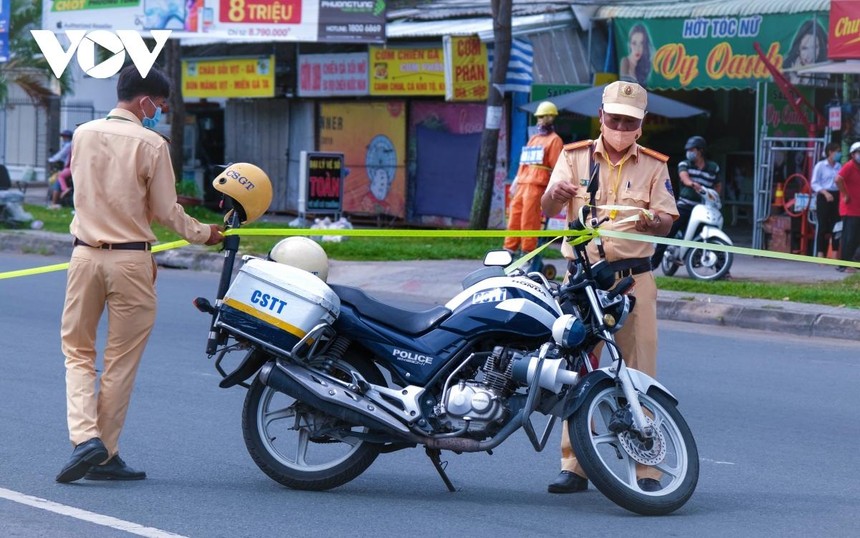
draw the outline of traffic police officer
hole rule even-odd
[[[583,206],[592,204],[586,186],[594,163],[598,168],[599,187],[593,203],[597,207],[595,217],[601,219],[607,216],[611,219],[602,225],[602,229],[664,237],[678,216],[666,163],[669,157],[635,143],[642,133],[642,122],[646,112],[647,91],[636,83],[619,81],[605,87],[599,116],[602,134],[595,141],[587,140],[566,145],[554,169],[541,202],[544,213],[552,217],[567,207],[567,219],[572,220]],[[617,280],[632,275],[635,281],[636,304],[625,324],[615,337],[627,366],[655,377],[656,368],[657,335],[656,322],[656,287],[650,261],[655,246],[649,242],[601,237],[605,258],[615,269]],[[562,437],[562,472],[548,487],[550,493],[571,493],[587,489],[587,478],[572,449],[566,423]],[[660,473],[654,469],[642,467],[637,472],[639,487],[646,491],[658,491]],[[592,264],[600,259],[597,241],[591,241],[586,250]],[[569,243],[563,243],[562,252],[568,258],[574,257]],[[606,206],[629,206],[628,210],[600,208]],[[624,218],[639,214],[635,222]]]

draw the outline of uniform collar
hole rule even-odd
[[[638,163],[639,157],[639,150],[640,146],[634,142],[621,159],[620,162],[627,162],[628,159],[632,159]],[[609,157],[606,151],[603,140],[602,135],[595,141],[594,150],[595,155],[600,155],[606,162],[610,162]]]
[[[108,119],[112,118],[126,120],[134,122],[142,126],[142,122],[136,115],[129,111],[125,109],[119,108],[115,108],[110,111],[108,115]]]

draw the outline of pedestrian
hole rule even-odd
[[[559,110],[552,102],[545,101],[540,103],[535,113],[537,121],[537,133],[529,139],[526,146],[522,148],[519,168],[511,188],[512,193],[507,230],[538,230],[542,228],[541,198],[561,152],[563,144],[561,137],[555,132],[554,122]],[[502,246],[513,253],[520,249],[524,254],[536,249],[538,241],[537,237],[506,237]]]
[[[699,192],[704,186],[720,193],[722,184],[720,177],[720,167],[713,161],[706,159],[705,152],[707,145],[706,140],[701,136],[691,136],[685,144],[685,159],[678,164],[678,172],[681,185],[677,206],[679,217],[673,224],[668,234],[668,238],[674,238],[679,231],[685,234],[694,207],[702,202],[702,198]],[[651,260],[653,268],[660,267],[667,245],[658,244]],[[681,261],[676,259],[676,263]]]
[[[811,183],[811,188],[816,198],[816,212],[817,226],[816,241],[818,257],[827,257],[828,248],[831,238],[834,225],[839,221],[839,190],[835,183],[835,179],[841,167],[841,153],[839,144],[832,142],[825,146],[824,158],[814,166]]]
[[[71,153],[71,144],[73,136],[73,132],[67,129],[60,132],[60,147],[58,151],[48,158],[48,163],[61,169],[66,163]]]
[[[554,216],[567,207],[568,220],[572,220],[583,205],[596,206],[596,218],[609,217],[602,229],[665,236],[678,214],[671,188],[667,165],[668,157],[636,143],[642,132],[642,123],[647,107],[647,91],[636,83],[620,81],[605,86],[600,114],[601,134],[596,141],[587,140],[566,145],[552,175],[547,189],[542,198],[542,208],[547,215]],[[587,247],[588,260],[594,264],[603,257],[615,271],[616,281],[628,276],[634,277],[636,303],[624,325],[615,336],[626,365],[654,377],[656,372],[657,333],[656,322],[656,287],[650,261],[654,246],[649,242],[603,237],[601,244],[593,240]],[[563,426],[561,445],[562,457],[560,474],[548,487],[549,493],[571,493],[586,490],[588,485],[587,475],[576,460],[566,422]],[[652,467],[637,468],[638,486],[645,491],[660,490],[660,473]],[[598,169],[599,188],[592,201],[586,189],[593,163]],[[618,209],[618,205],[638,208],[639,219],[630,222]],[[562,252],[568,259],[574,255],[568,243],[563,243]],[[599,357],[599,347],[594,353]]]
[[[837,174],[835,182],[841,195],[839,207],[839,213],[842,219],[843,225],[840,243],[840,258],[844,261],[860,262],[860,142],[854,142],[850,148],[850,159],[841,168]],[[857,268],[840,266],[836,269],[848,273],[855,273]]]
[[[146,473],[129,467],[119,456],[119,438],[123,427],[138,365],[154,322],[156,310],[156,266],[150,247],[156,239],[151,228],[152,220],[170,228],[191,243],[218,245],[224,239],[217,224],[203,224],[186,214],[177,199],[168,142],[149,127],[156,126],[170,93],[170,81],[154,66],[144,79],[132,64],[120,72],[117,84],[117,106],[104,118],[80,125],[75,134],[71,171],[75,181],[75,214],[70,226],[75,245],[69,265],[61,331],[62,350],[65,356],[68,430],[74,452],[55,479],[62,484],[84,478],[96,480],[144,480]],[[108,312],[108,332],[103,357],[104,366],[96,388],[96,331],[105,306]]]

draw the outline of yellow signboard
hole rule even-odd
[[[488,78],[488,58],[486,45],[476,36],[446,36],[442,39],[445,53],[446,101],[485,101],[488,96],[489,87]]]
[[[274,55],[266,57],[253,57],[247,58],[235,57],[219,59],[190,59],[182,61],[182,94],[184,98],[228,98],[273,97],[275,92]]]
[[[379,96],[426,95],[445,96],[445,81],[442,48],[387,48],[371,46],[369,50],[370,56],[370,95]]]

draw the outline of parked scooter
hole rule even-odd
[[[700,280],[717,280],[729,273],[733,260],[732,253],[709,249],[705,247],[682,247],[671,245],[666,248],[661,264],[661,269],[666,276],[673,276],[680,265],[685,265],[688,273],[692,278]],[[686,230],[678,232],[675,238],[715,245],[733,245],[731,239],[722,231],[723,221],[720,196],[715,190],[704,187],[698,192],[702,197],[702,202],[693,208]]]

